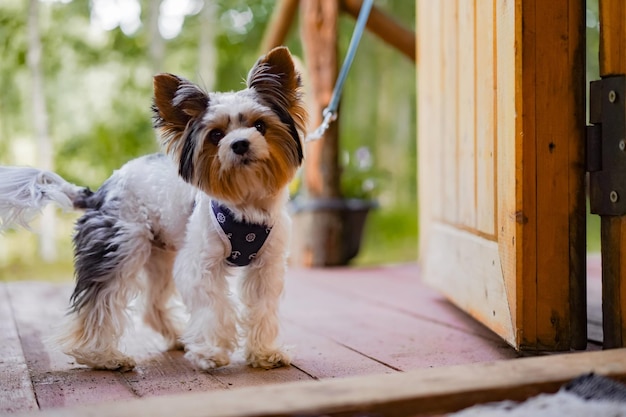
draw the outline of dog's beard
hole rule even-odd
[[[224,167],[217,158],[213,157],[207,160],[199,159],[198,167],[196,167],[197,177],[195,185],[209,195],[226,202],[230,202],[236,205],[261,203],[266,200],[275,198],[286,186],[295,173],[295,168],[286,168],[274,159],[256,159],[252,157],[248,159],[243,157],[236,161],[229,161],[228,166]]]

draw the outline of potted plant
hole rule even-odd
[[[292,185],[292,199],[290,207],[294,221],[294,230],[301,230],[299,224],[304,214],[317,211],[331,211],[338,212],[343,228],[342,235],[342,252],[339,256],[337,264],[345,265],[358,254],[360,247],[364,229],[369,212],[378,206],[377,198],[385,173],[374,166],[372,154],[368,147],[362,146],[351,153],[347,151],[343,151],[341,164],[342,172],[340,181],[342,198],[313,199],[305,196],[301,189],[301,177],[297,178]]]

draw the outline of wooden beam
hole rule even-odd
[[[276,6],[266,30],[261,45],[261,54],[265,54],[270,50],[275,47],[283,45],[297,11],[299,3],[299,0],[280,0]]]
[[[601,225],[602,264],[603,320],[604,348],[626,347],[626,216],[602,216]],[[600,75],[604,77],[619,74],[626,74],[626,4],[621,0],[600,0]]]
[[[341,212],[325,206],[324,202],[340,199],[339,136],[339,119],[332,123],[322,138],[314,142],[308,142],[305,152],[304,171],[305,203],[310,205],[294,216],[294,247],[291,258],[293,263],[305,266],[331,266],[345,264],[343,239],[344,229]],[[339,7],[338,1],[301,0],[301,34],[308,79],[309,97],[310,131],[322,122],[322,111],[329,104],[338,73],[338,53],[337,38]]]
[[[217,416],[226,417],[316,415],[343,416],[363,413],[390,416],[410,416],[453,412],[476,404],[504,400],[521,401],[538,394],[555,392],[565,383],[581,375],[592,372],[622,381],[626,379],[626,349],[555,355],[440,368],[429,368],[403,373],[301,382],[208,393],[198,393],[116,402],[87,407],[53,409],[30,415],[43,417],[102,416],[128,416],[149,415],[153,417],[206,417]]]
[[[414,62],[416,61],[416,33],[403,27],[383,12],[377,7],[373,5],[366,27],[384,41],[398,50]],[[356,18],[361,10],[363,0],[343,0],[341,3],[343,9],[351,15]]]

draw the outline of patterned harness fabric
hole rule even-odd
[[[230,243],[231,247],[231,254],[225,259],[231,266],[247,266],[254,260],[266,241],[271,231],[272,227],[262,224],[256,224],[239,221],[236,220],[231,210],[212,199],[211,204],[213,214],[224,234]]]

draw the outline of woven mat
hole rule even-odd
[[[564,416],[569,417],[626,417],[626,386],[616,381],[597,375],[589,374],[577,378],[566,384],[555,394],[543,394],[521,403],[506,401],[475,406],[450,415],[456,417],[519,417],[523,416],[542,417]]]

